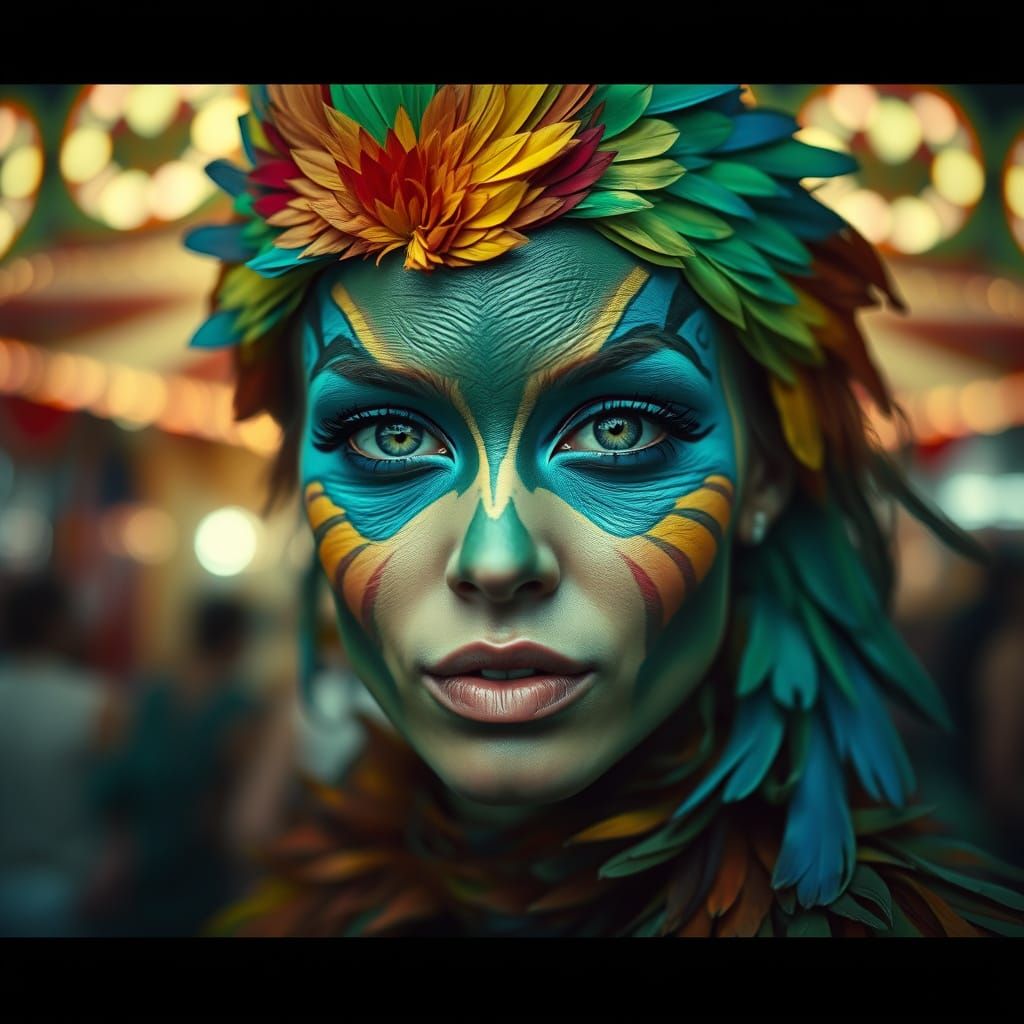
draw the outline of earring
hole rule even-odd
[[[751,530],[751,543],[758,546],[764,539],[766,535],[768,527],[768,517],[766,512],[762,509],[758,509],[754,512]]]

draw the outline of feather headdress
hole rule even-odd
[[[862,485],[867,481],[900,498],[947,539],[963,548],[965,538],[917,500],[870,444],[855,383],[887,414],[893,406],[854,317],[882,296],[899,305],[875,250],[800,183],[852,171],[852,158],[795,141],[796,122],[786,114],[747,107],[737,85],[318,86],[257,87],[241,127],[250,170],[215,161],[209,174],[234,197],[236,223],[193,231],[188,244],[226,262],[213,313],[192,342],[199,346],[237,345],[239,374],[235,413],[242,417],[273,405],[282,377],[273,370],[281,336],[316,272],[353,256],[403,260],[409,272],[466,272],[523,244],[553,219],[577,218],[644,261],[677,269],[762,369],[782,438],[801,468],[804,487],[763,545],[738,560],[731,648],[737,683],[730,689],[706,680],[694,703],[708,712],[699,747],[665,769],[650,789],[658,797],[584,830],[586,841],[622,840],[615,852],[588,869],[587,886],[677,865],[701,892],[684,915],[671,893],[624,930],[663,934],[685,929],[696,907],[748,906],[741,879],[712,889],[723,857],[747,865],[743,843],[715,847],[714,859],[695,875],[686,857],[731,816],[765,805],[780,825],[776,845],[744,877],[757,878],[757,911],[740,931],[758,931],[773,893],[784,909],[783,930],[810,933],[826,920],[815,907],[883,932],[894,927],[888,894],[873,868],[896,863],[912,888],[927,846],[874,840],[874,835],[916,819],[913,773],[883,700],[894,696],[938,723],[946,722],[941,699],[884,614],[889,560]],[[962,927],[1005,931],[1000,904],[1024,910],[1018,896],[938,869],[930,872],[953,889]],[[848,775],[874,809],[851,810]],[[345,856],[359,858],[358,829]],[[422,905],[434,907],[447,882]]]

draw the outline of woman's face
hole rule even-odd
[[[568,797],[595,780],[654,729],[702,680],[719,646],[726,622],[730,548],[743,452],[732,377],[716,330],[678,271],[643,264],[587,227],[563,223],[545,228],[530,243],[492,263],[428,274],[403,270],[400,260],[342,265],[320,277],[304,310],[302,329],[308,396],[300,472],[306,507],[352,663],[394,724],[438,775],[463,797],[489,804],[543,803]]]

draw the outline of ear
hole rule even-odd
[[[739,508],[736,532],[737,540],[750,546],[761,543],[776,520],[790,502],[795,482],[794,466],[790,460],[771,460],[756,448],[751,451],[744,494]]]

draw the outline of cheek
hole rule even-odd
[[[318,555],[332,589],[343,601],[355,620],[370,634],[374,632],[375,604],[383,574],[393,554],[394,545],[391,541],[374,543],[361,535],[352,524],[345,509],[333,503],[318,480],[307,483],[304,494],[307,517],[313,532]]]
[[[686,599],[698,588],[710,571],[727,534],[731,517],[734,489],[732,481],[723,474],[714,474],[707,477],[699,487],[679,497],[669,512],[642,535],[618,540],[617,551],[629,567],[643,600],[646,612],[648,646],[673,617]]]

